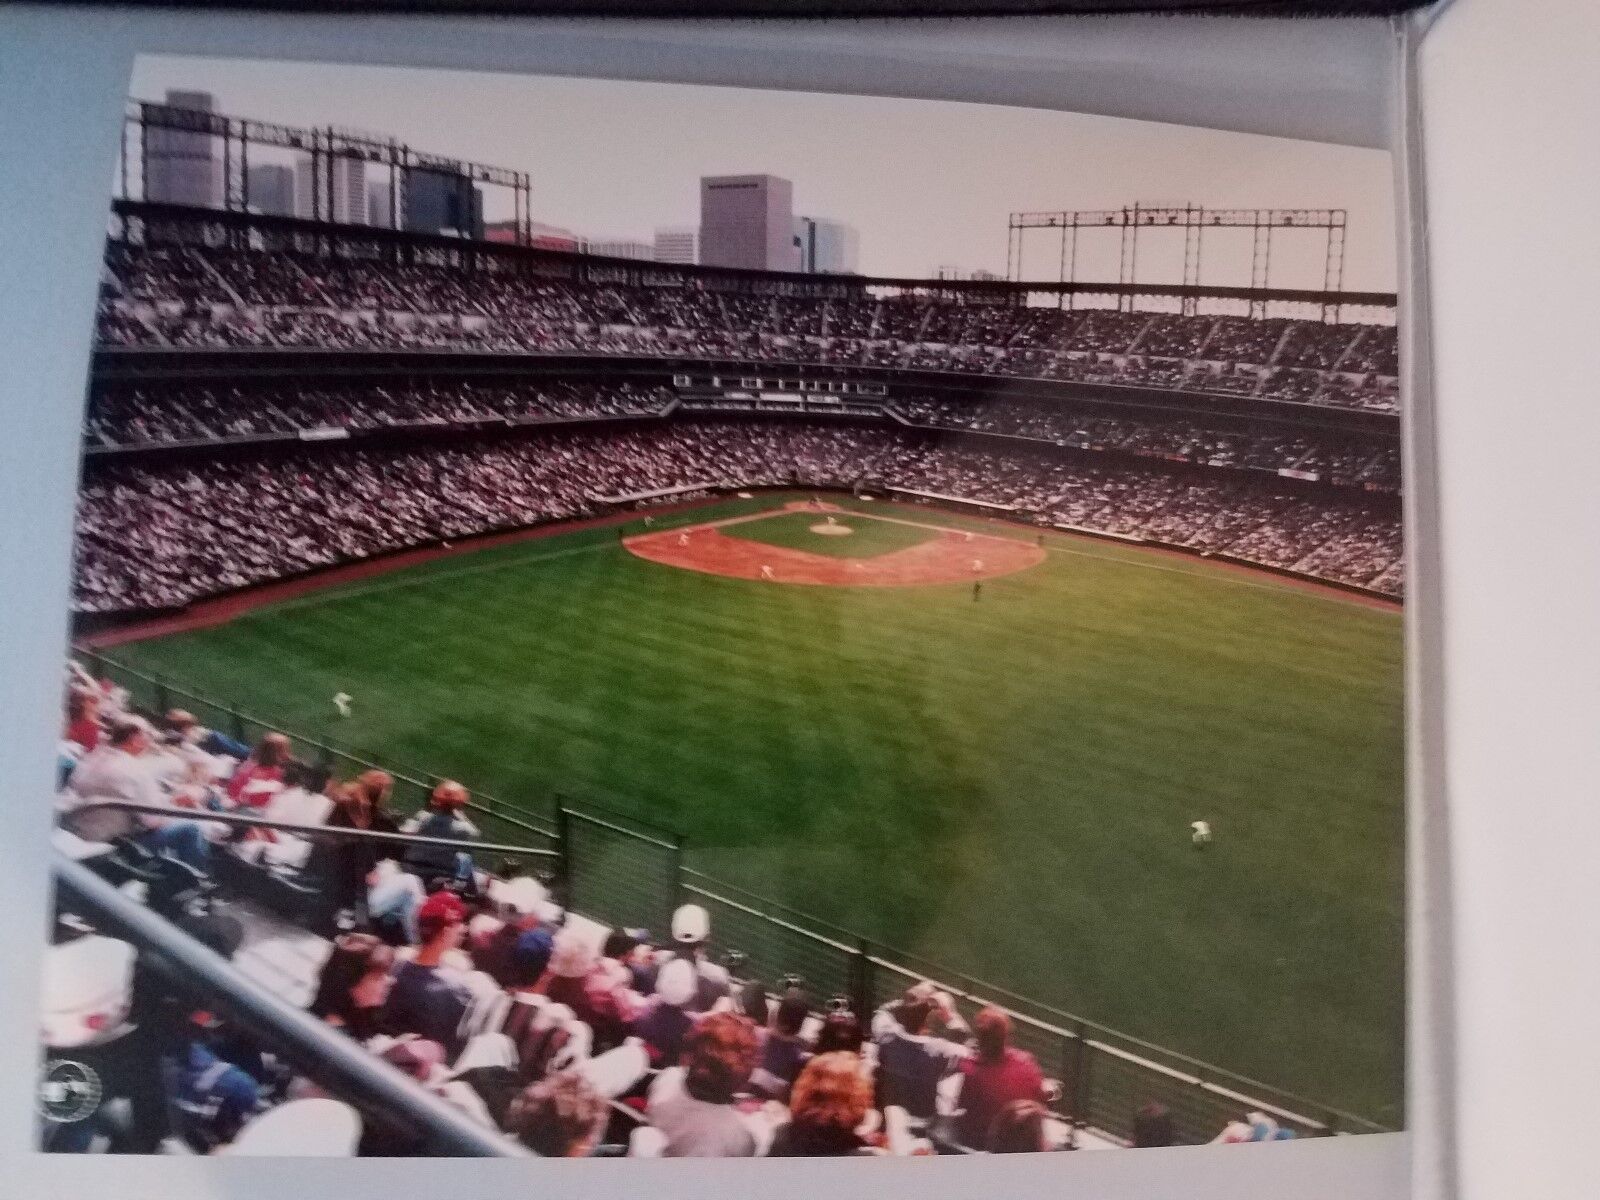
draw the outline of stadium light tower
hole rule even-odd
[[[1060,230],[1059,283],[1076,283],[1078,238],[1081,232],[1117,230],[1120,240],[1118,308],[1132,311],[1136,304],[1139,236],[1142,230],[1181,229],[1185,238],[1182,312],[1193,316],[1200,295],[1204,230],[1222,228],[1252,229],[1251,291],[1264,292],[1270,287],[1271,253],[1275,230],[1323,230],[1326,234],[1322,320],[1338,322],[1340,305],[1335,297],[1342,285],[1347,210],[1341,209],[1315,210],[1255,209],[1209,209],[1191,204],[1147,207],[1137,203],[1117,210],[1082,210],[1051,212],[1012,212],[1008,227],[1008,279],[1023,283],[1024,236],[1031,229]],[[1249,300],[1251,317],[1265,316],[1266,298]],[[1062,292],[1057,303],[1071,307],[1072,292]]]
[[[529,173],[419,151],[391,137],[339,127],[302,128],[242,118],[177,105],[129,100],[125,110],[117,177],[120,198],[149,200],[150,132],[169,131],[220,146],[216,156],[222,176],[219,199],[223,211],[249,212],[250,147],[270,147],[304,154],[309,184],[306,190],[307,218],[334,222],[337,209],[353,210],[354,200],[338,205],[340,164],[364,163],[387,171],[390,195],[388,209],[391,228],[401,228],[406,182],[415,174],[424,173],[509,189],[513,199],[515,241],[523,246],[531,242],[531,186]],[[348,223],[366,224],[362,218]]]

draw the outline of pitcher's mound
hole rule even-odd
[[[847,536],[853,533],[853,528],[842,524],[825,522],[809,525],[809,532],[825,536]]]

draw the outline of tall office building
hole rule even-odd
[[[297,216],[343,224],[368,225],[368,194],[364,160],[354,158],[322,156],[315,172],[311,154],[300,154],[295,169],[295,212]]]
[[[402,227],[410,232],[433,233],[450,233],[475,240],[483,240],[484,231],[482,193],[467,176],[414,170],[407,173],[403,190]]]
[[[271,164],[250,165],[247,172],[248,207],[258,213],[274,216],[294,216],[296,212],[295,193],[295,172],[290,166]]]
[[[367,224],[384,229],[392,227],[392,200],[389,179],[367,180]]]
[[[835,220],[801,216],[795,218],[795,238],[799,253],[799,270],[808,273],[847,274],[857,273],[859,253],[859,234],[852,226]]]
[[[149,201],[217,208],[224,203],[220,141],[204,132],[152,127],[146,133],[144,168],[144,198]],[[210,114],[214,111],[214,98],[210,93],[169,89],[164,100],[165,106]]]
[[[794,241],[794,223],[791,181],[770,175],[701,177],[700,261],[703,265],[736,268],[793,271],[800,265]]]
[[[693,227],[663,227],[656,230],[654,236],[654,260],[660,263],[683,265],[695,265],[698,261],[698,230]]]

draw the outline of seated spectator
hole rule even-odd
[[[540,912],[547,898],[546,890],[534,880],[523,878],[501,887],[499,894],[503,915],[498,925],[488,931],[473,946],[473,958],[476,965],[504,988],[511,990],[535,988],[544,975],[554,948],[554,931],[546,926]]]
[[[555,935],[547,971],[534,989],[552,1002],[567,1005],[581,1021],[592,1024],[592,1015],[587,986],[588,977],[596,962],[594,949],[587,935],[576,927],[568,926]]]
[[[935,1116],[938,1081],[956,1070],[969,1055],[966,1045],[928,1033],[929,1023],[936,1015],[948,1031],[965,1034],[966,1027],[948,994],[919,984],[910,989],[902,1000],[884,1005],[873,1015],[872,1036],[879,1052],[877,1081],[879,1106],[900,1105],[914,1119],[927,1120]]]
[[[346,933],[338,938],[319,975],[317,989],[307,1010],[363,1042],[374,1036],[389,1032],[385,1020],[385,1006],[393,981],[394,951],[371,933]]]
[[[152,746],[152,732],[148,724],[138,717],[122,717],[114,722],[105,743],[83,758],[73,769],[68,780],[67,813],[63,823],[73,834],[88,841],[107,842],[126,836],[152,852],[169,855],[204,873],[210,863],[210,846],[203,827],[196,821],[133,813],[125,810],[92,808],[97,801],[121,801],[162,808],[171,807],[149,763],[144,757]]]
[[[271,798],[260,814],[265,819],[294,825],[319,826],[325,824],[335,808],[335,802],[326,792],[332,774],[328,768],[291,760],[284,769],[284,787]],[[243,833],[243,839],[234,846],[235,853],[248,860],[264,862],[273,866],[298,870],[308,863],[314,844],[313,839],[289,830],[266,828],[253,828]]]
[[[774,1014],[772,1024],[763,1044],[759,1067],[751,1078],[754,1089],[771,1099],[786,1100],[791,1087],[812,1052],[801,1031],[810,1013],[809,999],[799,987],[790,987],[782,994]]]
[[[352,910],[366,897],[371,874],[380,860],[394,856],[394,848],[363,841],[328,841],[314,848],[311,858],[315,869],[325,882],[326,890],[325,906],[330,917],[342,910]],[[332,795],[336,806],[325,822],[329,828],[361,829],[376,832],[398,832],[398,823],[387,808],[393,784],[391,776],[384,771],[373,769],[362,773],[355,780],[336,789]]]
[[[391,946],[415,946],[421,939],[418,917],[428,895],[418,877],[402,869],[392,858],[379,859],[368,877],[366,897],[366,919],[374,933]]]
[[[806,1063],[795,1082],[789,1106],[792,1119],[776,1131],[767,1154],[774,1157],[846,1156],[872,1152],[872,1143],[860,1133],[872,1108],[873,1088],[859,1057],[849,1053],[835,1052],[817,1056]]]
[[[1176,1131],[1172,1114],[1166,1106],[1157,1102],[1150,1102],[1140,1108],[1134,1116],[1132,1145],[1137,1148],[1170,1146],[1176,1144]]]
[[[230,802],[237,808],[263,810],[272,797],[284,787],[284,771],[292,757],[292,748],[289,739],[281,733],[272,732],[264,735],[251,753],[238,767],[227,783],[227,795]]]
[[[690,961],[696,971],[696,993],[690,1009],[694,1012],[707,1012],[720,998],[731,995],[731,980],[726,968],[709,960],[708,943],[710,931],[710,917],[701,905],[687,904],[677,908],[672,921],[672,934],[675,945],[674,957]]]
[[[512,1101],[506,1117],[506,1128],[524,1145],[542,1157],[581,1158],[591,1155],[603,1133],[609,1110],[607,1102],[578,1071],[564,1071],[529,1086]]]
[[[402,962],[394,973],[394,982],[385,1003],[384,1019],[391,1027],[435,1041],[452,1054],[461,1048],[460,1026],[470,1001],[470,992],[442,968],[446,955],[460,945],[465,929],[465,908],[460,898],[447,891],[432,894],[417,915],[421,944],[413,960]]]
[[[759,1032],[764,1033],[768,1025],[769,1013],[769,999],[764,985],[758,980],[751,979],[741,986],[732,998],[733,1011],[748,1018]]]
[[[399,832],[418,836],[465,841],[477,840],[480,836],[478,828],[462,813],[470,798],[467,789],[453,780],[444,780],[434,787],[424,809],[403,823]],[[430,846],[408,846],[404,855],[404,865],[423,879],[430,888],[447,882],[466,893],[475,893],[475,865],[470,853],[448,847]]]
[[[653,1065],[659,1067],[675,1065],[681,1056],[694,1020],[686,1007],[694,1001],[696,984],[693,966],[687,960],[675,959],[664,964],[657,975],[654,1001],[634,1020],[634,1032],[644,1041]]]
[[[664,1157],[747,1157],[756,1154],[757,1142],[754,1134],[734,1105],[735,1095],[745,1086],[756,1063],[757,1044],[754,1028],[747,1019],[732,1013],[713,1012],[702,1018],[691,1033],[685,1050],[681,1081],[658,1080],[647,1110],[651,1122],[665,1136]]]
[[[102,731],[99,719],[101,697],[98,691],[75,686],[68,694],[66,709],[66,722],[63,737],[86,752],[95,750],[101,739]]]
[[[616,929],[608,934],[602,948],[602,957],[619,962],[627,969],[631,977],[630,987],[641,995],[650,995],[654,990],[657,967],[651,947],[648,931],[641,929]]]
[[[180,709],[171,709],[163,716],[163,726],[168,732],[177,734],[186,744],[193,746],[208,754],[242,760],[249,756],[250,750],[248,746],[215,730],[204,728],[190,712]]]
[[[1251,1112],[1242,1120],[1231,1122],[1212,1140],[1212,1144],[1240,1144],[1295,1139],[1295,1131],[1280,1126],[1276,1120],[1260,1112]]]
[[[188,1039],[168,1062],[168,1080],[178,1133],[191,1148],[204,1154],[233,1141],[246,1122],[264,1109],[266,1103],[261,1083],[239,1066],[219,1056],[213,1045],[216,1022],[204,1014],[197,1014],[190,1024]]]
[[[859,1054],[866,1040],[866,1036],[857,1017],[847,1009],[834,1009],[825,1016],[817,1033],[813,1053],[818,1055],[838,1051]]]
[[[1043,1152],[1052,1149],[1046,1133],[1046,1122],[1050,1113],[1038,1100],[1018,1099],[1008,1103],[996,1114],[983,1147],[991,1153]]]
[[[1043,1099],[1043,1075],[1033,1055],[1009,1045],[1012,1021],[1003,1010],[988,1005],[977,1014],[973,1023],[975,1054],[960,1064],[963,1077],[958,1103],[962,1111],[957,1123],[958,1137],[963,1144],[973,1147],[981,1146],[997,1114],[1013,1101]]]

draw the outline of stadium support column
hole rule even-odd
[[[1087,1127],[1089,1122],[1090,1064],[1087,1026],[1079,1020],[1075,1025],[1072,1037],[1063,1041],[1061,1070],[1064,1089],[1062,1103],[1069,1121],[1074,1130]]]
[[[120,128],[118,159],[118,197],[125,200],[131,199],[128,189],[128,129],[129,121],[126,113]]]
[[[148,147],[148,123],[145,105],[141,104],[139,108],[139,119],[138,123],[139,135],[138,141],[139,149],[138,156],[141,200],[149,202],[150,198],[148,194],[148,172],[149,168]]]
[[[1061,215],[1061,257],[1058,281],[1063,284],[1075,283],[1076,271],[1076,255],[1078,240],[1079,214],[1075,212]],[[1069,311],[1073,308],[1074,295],[1069,288],[1064,287],[1058,294],[1058,309],[1065,307]]]
[[[1335,210],[1329,214],[1325,267],[1324,285],[1323,289],[1325,297],[1335,296],[1341,291],[1345,240],[1346,214],[1344,210]],[[1340,318],[1340,307],[1338,303],[1324,300],[1321,318],[1324,323],[1337,323]]]
[[[1198,289],[1200,282],[1203,221],[1203,210],[1192,205],[1186,205],[1184,212],[1185,254],[1183,283],[1185,287]],[[1196,316],[1198,296],[1192,294],[1183,296],[1181,308],[1182,314],[1189,317]]]
[[[1136,282],[1136,270],[1140,207],[1136,202],[1131,210],[1122,210],[1121,255],[1119,269],[1119,283],[1130,289],[1118,298],[1118,310],[1122,311],[1126,302],[1126,311],[1133,312],[1135,295],[1132,289]]]
[[[563,909],[569,908],[572,900],[572,878],[571,823],[565,797],[558,793],[554,796],[555,806],[555,836],[558,868],[559,902]]]
[[[851,1005],[864,1027],[870,1014],[874,1010],[872,949],[871,944],[865,937],[857,938],[857,943],[850,967],[849,985]]]
[[[1264,214],[1258,210],[1255,217],[1252,252],[1251,291],[1260,292],[1267,288],[1270,275],[1270,263],[1272,224],[1263,218]],[[1266,314],[1266,304],[1265,300],[1251,299],[1249,309],[1249,316],[1254,319],[1264,318]]]

